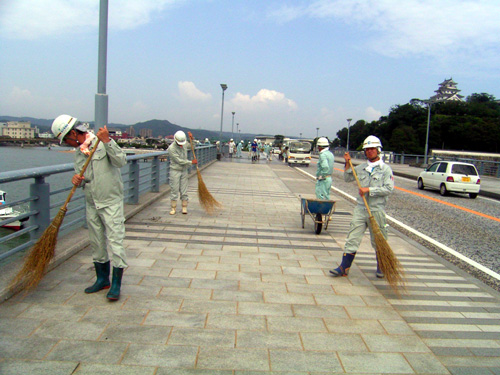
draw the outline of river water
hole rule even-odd
[[[64,147],[53,147],[50,149],[46,147],[0,147],[0,172],[14,171],[31,168],[52,166],[62,164],[72,163],[74,159],[74,153],[72,148]],[[7,193],[6,202],[11,202],[27,198],[30,194],[30,186],[35,180],[31,178],[24,180],[0,184],[0,189]],[[69,172],[57,174],[47,177],[45,182],[49,183],[51,191],[65,187],[70,186],[70,180],[73,173]],[[0,253],[4,252],[26,241],[30,235],[24,235],[20,237],[4,244],[0,244]],[[0,238],[13,233],[11,229],[0,228]],[[28,210],[28,203],[19,207],[13,209]]]

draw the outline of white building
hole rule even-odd
[[[31,122],[27,121],[10,121],[5,125],[0,127],[2,136],[7,136],[11,138],[22,139],[33,139],[39,132],[38,127],[31,127]]]

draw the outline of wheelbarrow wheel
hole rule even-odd
[[[315,227],[315,233],[319,235],[321,233],[322,229],[323,223],[322,224],[323,219],[322,215],[319,213],[316,214]]]

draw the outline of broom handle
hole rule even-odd
[[[348,160],[348,161],[351,168],[354,176],[358,185],[358,188],[361,188],[361,185],[356,172],[352,164],[351,159]],[[369,216],[372,216],[371,212],[366,199],[364,195],[362,197],[366,208]]]
[[[193,155],[193,159],[196,159],[196,155],[195,154],[193,138],[191,133],[189,131],[188,133],[190,140],[190,144],[192,151]],[[196,164],[196,168],[198,169],[198,164]]]
[[[98,138],[96,143],[90,154],[84,164],[79,175],[81,177],[82,177],[87,168],[87,167],[93,156],[100,142],[100,139]],[[75,192],[78,186],[74,185],[70,192],[64,204],[61,208],[61,210],[66,210],[66,208]]]

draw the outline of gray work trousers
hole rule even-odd
[[[125,250],[123,244],[125,233],[123,201],[120,201],[115,204],[100,208],[96,208],[94,201],[90,194],[86,194],[86,211],[89,236],[92,252],[93,262],[104,263],[110,260],[107,250],[109,246],[112,255],[111,262],[113,267],[120,268],[128,268]]]
[[[354,210],[353,217],[350,224],[350,228],[344,248],[344,252],[352,254],[357,252],[367,227],[369,227],[369,216],[366,208],[358,205]],[[378,210],[375,211],[371,211],[372,215],[375,219],[385,239],[387,239],[386,216],[384,211]],[[375,240],[372,232],[370,229],[370,234],[371,244],[374,249],[376,249]]]
[[[178,170],[170,169],[169,183],[171,190],[171,200],[178,200],[180,193],[180,199],[183,201],[188,201],[187,188],[188,190],[188,170],[187,168],[183,170]]]

